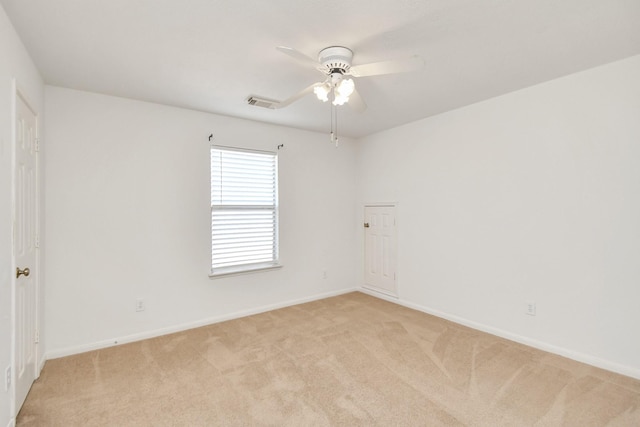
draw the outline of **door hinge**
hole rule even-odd
[[[40,151],[40,140],[39,138],[35,138],[35,151],[38,152]]]
[[[40,334],[38,329],[37,330],[36,328],[35,333],[34,341],[36,344],[39,343],[40,339]]]

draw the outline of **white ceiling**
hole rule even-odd
[[[332,45],[344,45],[354,50],[354,65],[420,55],[427,65],[418,72],[356,79],[356,86],[369,108],[361,114],[340,106],[339,130],[342,135],[359,137],[592,67],[640,53],[640,0],[191,0],[0,0],[43,76],[47,84],[114,95],[323,132],[329,132],[330,108],[310,95],[282,110],[271,110],[247,105],[245,99],[252,94],[282,101],[312,83],[323,79],[317,71],[303,66],[274,48],[280,45],[293,47],[314,58],[322,48]]]

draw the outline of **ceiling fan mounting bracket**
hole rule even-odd
[[[341,74],[345,74],[350,69],[353,56],[353,52],[348,48],[341,46],[331,46],[320,51],[318,55],[318,60],[322,65],[322,67],[326,70],[327,74],[332,74],[336,72],[341,72]]]

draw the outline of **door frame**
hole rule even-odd
[[[362,251],[361,278],[362,287],[368,291],[375,292],[395,299],[399,299],[399,286],[398,249],[399,245],[398,220],[398,202],[392,201],[394,202],[363,202],[360,225],[362,232],[361,238],[362,244]],[[362,226],[366,219],[365,211],[369,207],[390,207],[394,208],[395,228],[395,255],[396,259],[395,268],[395,292],[389,291],[369,285],[366,282],[365,276],[366,260],[366,241],[364,228]]]
[[[17,147],[17,127],[18,103],[20,98],[33,113],[35,117],[35,129],[37,144],[35,152],[35,229],[36,233],[35,256],[35,269],[33,283],[35,287],[34,296],[34,324],[36,328],[34,347],[35,360],[34,369],[34,379],[38,378],[42,368],[40,341],[42,337],[40,336],[41,306],[40,300],[41,292],[41,256],[40,249],[42,245],[41,224],[41,179],[42,175],[39,145],[41,123],[40,114],[15,78],[12,81],[11,144],[11,166],[12,170],[11,183],[11,202],[12,228],[11,243],[12,249],[11,258],[12,272],[17,268],[15,232],[16,225],[17,169],[16,165]],[[11,385],[9,389],[11,418],[15,422],[20,408],[16,408],[16,374],[17,314],[16,300],[17,290],[17,279],[12,273],[11,291]]]

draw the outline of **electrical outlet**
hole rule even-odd
[[[5,391],[9,391],[11,385],[12,379],[12,375],[11,366],[8,366],[6,369],[5,382]]]
[[[143,299],[139,298],[140,299],[136,299],[135,309],[137,313],[138,312],[145,311],[145,303]]]
[[[536,303],[532,301],[527,301],[529,302],[526,302],[525,310],[525,314],[533,316],[537,315],[536,314]]]

